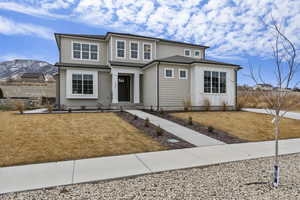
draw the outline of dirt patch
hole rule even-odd
[[[212,132],[210,132],[208,126],[205,126],[193,120],[193,125],[189,124],[187,119],[184,119],[170,115],[173,113],[182,113],[180,112],[166,112],[166,111],[162,113],[161,112],[149,111],[144,111],[149,113],[165,119],[169,120],[186,127],[196,131],[207,136],[218,140],[228,144],[239,143],[248,142],[248,140],[241,139],[235,136],[230,134],[223,131],[214,129]]]
[[[144,120],[126,112],[117,112],[117,115],[138,129],[143,131],[146,134],[163,145],[164,146],[166,146],[171,149],[178,149],[195,147],[195,146],[185,141],[178,137],[177,137],[170,133],[164,130],[162,130],[162,135],[160,136],[159,137],[157,133],[158,127],[149,122],[149,127],[145,127],[145,120]],[[172,143],[174,142],[170,142],[170,139],[174,139],[178,141],[179,142]]]

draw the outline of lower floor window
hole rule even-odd
[[[226,72],[205,71],[204,74],[204,92],[207,93],[226,93]]]
[[[93,94],[93,75],[91,74],[72,74],[72,94]]]

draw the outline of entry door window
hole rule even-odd
[[[119,76],[118,79],[118,98],[120,102],[129,102],[130,100],[130,76]]]

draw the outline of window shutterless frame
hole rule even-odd
[[[226,72],[208,71],[204,71],[204,93],[213,94],[225,94],[227,91]]]
[[[192,57],[191,52],[192,54],[191,49],[184,49],[184,56],[191,57],[191,55]],[[186,55],[186,52],[189,52],[189,55]]]
[[[143,43],[143,47],[142,45],[143,51],[143,53],[142,57],[143,55],[143,60],[146,61],[152,60],[152,51],[153,51],[152,47],[152,43]],[[146,52],[145,51],[145,45],[149,45],[150,47],[150,59],[145,59],[145,53],[148,53]]]
[[[126,59],[126,41],[124,40],[118,40],[118,38],[115,42],[115,54],[116,58],[121,59]],[[124,50],[124,56],[123,57],[119,56],[118,55],[118,42],[123,42],[124,43],[124,47],[123,52]]]
[[[174,72],[174,68],[164,68],[164,78],[175,78]],[[168,75],[171,71],[171,76],[168,76]]]
[[[201,58],[201,51],[199,50],[194,50],[194,57]],[[196,55],[198,52],[199,55],[198,56]]]
[[[137,41],[130,41],[129,44],[129,59],[136,60],[140,59],[139,58],[139,42]],[[137,55],[137,58],[133,58],[132,55],[132,51],[136,51]],[[137,44],[137,50],[132,50],[132,44]]]
[[[75,41],[75,40],[71,42],[71,59],[74,60],[79,60],[92,61],[96,62],[99,61],[100,54],[100,50],[99,45],[98,43],[85,42],[79,41]],[[82,56],[83,49],[82,48],[82,44],[86,44],[89,45],[89,51],[85,51],[85,52],[89,52],[89,59],[83,59]],[[80,44],[80,50],[74,50],[76,51],[80,51],[80,58],[75,58],[74,56],[74,52],[73,47],[75,42],[76,43]],[[91,45],[93,45],[97,46],[97,51],[93,51],[92,53],[91,49]],[[93,53],[97,52],[95,53],[97,53],[97,59],[91,59],[92,56],[90,55]]]
[[[178,72],[179,79],[188,79],[188,69],[179,69]],[[180,72],[184,72],[185,76],[180,76],[183,74]]]

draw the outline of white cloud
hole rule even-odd
[[[270,54],[272,34],[261,24],[262,17],[268,24],[271,14],[276,19],[284,23],[283,28],[288,37],[292,39],[300,47],[300,1],[293,0],[210,0],[207,2],[203,0],[98,0],[80,0],[76,1],[72,0],[30,0],[16,1],[12,2],[0,2],[0,8],[28,14],[36,16],[43,16],[51,18],[62,18],[116,31],[123,31],[140,34],[144,34],[168,38],[172,38],[177,40],[188,41],[211,46],[208,55],[233,58],[242,54],[265,56]]]
[[[29,35],[39,37],[46,39],[53,39],[53,32],[51,29],[44,27],[30,24],[18,23],[11,20],[7,18],[0,16],[0,34],[9,35]]]

